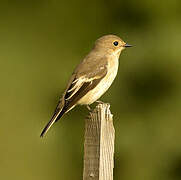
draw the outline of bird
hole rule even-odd
[[[119,62],[119,57],[122,51],[123,50],[128,47],[132,47],[133,46],[124,42],[121,38],[116,35],[105,35],[101,37],[96,40],[92,49],[85,57],[75,69],[72,74],[69,80],[66,88],[56,107],[56,108],[52,117],[48,123],[42,131],[39,137],[43,137],[54,123],[58,121],[63,115],[67,113],[77,105],[86,105],[89,110],[89,105],[93,103],[99,99],[108,89],[111,85],[115,78],[117,74]]]

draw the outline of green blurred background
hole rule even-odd
[[[116,133],[114,180],[181,180],[181,85],[180,81],[181,75],[181,0],[158,1],[154,0],[130,0],[126,1],[120,0],[93,0],[89,1],[81,0],[73,1],[39,0],[0,0],[0,79],[1,85],[0,92],[1,96],[0,111],[1,124],[0,129],[0,179],[5,180],[61,180],[82,180],[83,162],[84,119],[88,112],[85,107],[78,107],[73,110],[51,129],[44,139],[40,139],[39,135],[44,125],[48,122],[74,68],[89,51],[96,39],[105,34],[115,34],[121,37],[128,43],[135,46],[124,51],[121,56],[118,76],[110,89],[100,100],[111,103],[111,110],[114,115],[114,122]]]

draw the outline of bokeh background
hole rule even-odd
[[[181,180],[181,174],[181,52],[181,0],[175,0],[160,1],[154,0],[130,0],[126,1],[120,0],[93,0],[89,1],[81,0],[63,0],[59,1],[53,0],[0,0],[0,80],[1,84],[0,91],[1,100],[0,105],[0,179],[7,180],[51,180],[78,180],[82,179],[83,163],[84,119],[88,112],[85,107],[78,107],[73,110],[51,129],[44,139],[40,139],[39,135],[44,125],[48,122],[74,68],[89,51],[96,39],[105,34],[115,34],[121,37],[128,43],[135,46],[124,51],[121,56],[118,76],[110,89],[100,100],[111,103],[111,110],[114,115],[114,123],[116,131],[116,135],[114,180]]]

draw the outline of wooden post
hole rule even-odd
[[[115,134],[112,115],[110,111],[110,104],[101,103],[97,105],[95,109],[91,112],[90,113],[85,122],[85,132],[84,153],[84,163],[83,180],[113,180],[114,155],[114,144]]]

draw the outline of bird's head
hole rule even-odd
[[[122,39],[115,35],[107,35],[103,36],[97,40],[96,39],[95,45],[95,49],[99,51],[104,51],[105,53],[105,51],[110,54],[117,55],[119,56],[122,50],[128,47],[132,47],[132,46],[124,42]]]

